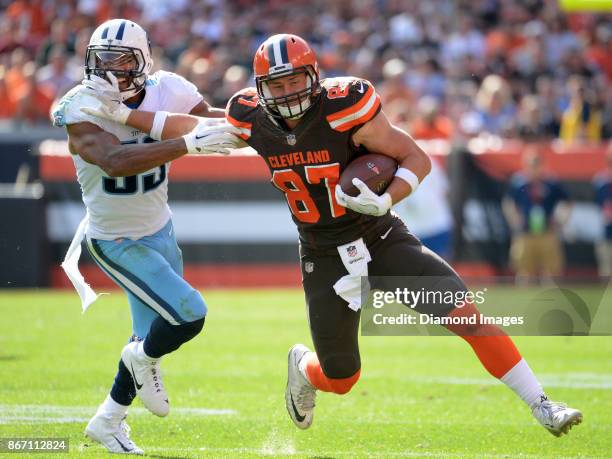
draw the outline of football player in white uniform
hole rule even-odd
[[[102,24],[93,33],[86,53],[85,80],[62,98],[53,113],[54,125],[65,126],[87,213],[79,228],[63,265],[82,298],[84,309],[95,299],[76,267],[84,234],[89,252],[101,269],[126,291],[131,310],[134,335],[123,349],[112,389],[86,427],[85,434],[114,453],[143,454],[143,450],[131,441],[125,419],[128,407],[137,394],[147,409],[158,416],[167,416],[169,404],[159,370],[160,359],[197,335],[203,328],[207,307],[199,292],[183,279],[181,252],[175,240],[167,198],[169,161],[186,153],[227,153],[236,137],[226,133],[235,130],[222,120],[225,111],[209,107],[194,85],[178,75],[163,71],[150,74],[153,64],[146,32],[137,23],[122,19],[113,19]],[[167,111],[205,116],[192,132],[182,138],[160,143],[164,114],[157,118],[158,131],[149,135],[117,122],[95,116],[101,105],[95,96],[98,91],[104,92],[110,86],[105,79],[114,83],[111,97],[115,113],[129,113],[130,107],[150,111]],[[133,155],[146,150],[147,155],[138,158]]]

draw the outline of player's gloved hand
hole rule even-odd
[[[226,118],[210,117],[202,117],[198,116],[198,123],[192,131],[212,127],[234,127],[230,124],[229,124]],[[233,144],[231,148],[239,149],[240,148],[248,147],[248,144],[238,136],[241,132],[236,128],[229,130],[232,134],[236,134],[232,140]]]
[[[200,124],[189,133],[183,136],[189,154],[219,154],[228,155],[231,149],[244,147],[244,142],[237,136],[241,132],[235,127],[223,120],[220,124],[216,123],[212,125]]]
[[[341,187],[338,184],[335,189],[335,193],[336,201],[341,205],[360,213],[376,216],[381,216],[387,213],[393,204],[392,199],[389,193],[385,193],[380,196],[370,190],[364,182],[357,178],[353,178],[352,183],[360,192],[359,196],[353,197],[348,195],[342,191]]]
[[[86,91],[100,102],[99,106],[91,107],[82,107],[81,111],[90,115],[113,121],[122,124],[126,124],[131,109],[123,104],[116,77],[110,72],[105,72],[109,81],[96,75],[90,75],[81,82],[86,87]]]
[[[236,149],[248,147],[248,143],[238,136],[241,134],[239,129],[228,123],[227,118],[207,117],[198,117],[198,124],[192,131],[198,130],[203,128],[214,127],[220,127],[228,132],[232,134],[232,144],[231,148]],[[228,126],[231,129],[227,130]]]

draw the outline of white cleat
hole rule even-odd
[[[543,397],[540,404],[533,408],[532,412],[534,416],[542,426],[546,428],[550,433],[558,437],[568,433],[572,427],[581,423],[583,419],[583,415],[579,410],[568,408],[565,404],[548,400],[546,397]]]
[[[290,350],[288,356],[288,379],[285,393],[286,407],[289,414],[295,425],[301,429],[305,429],[309,428],[313,421],[313,413],[315,405],[316,390],[302,374],[299,369],[299,363],[306,353],[310,352],[304,345],[296,344]]]
[[[144,451],[135,444],[129,437],[130,428],[125,421],[126,415],[121,418],[116,418],[110,415],[97,413],[89,422],[85,430],[85,435],[94,441],[103,445],[110,453],[126,454],[143,455]]]
[[[150,359],[142,356],[138,351],[138,346],[142,346],[142,342],[135,341],[126,345],[123,349],[121,357],[123,362],[132,376],[135,386],[137,394],[147,409],[157,416],[163,417],[167,415],[169,411],[169,404],[167,395],[162,382],[158,359]]]

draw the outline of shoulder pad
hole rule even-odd
[[[190,87],[194,85],[180,75],[170,72],[160,70],[149,76],[147,80],[147,85],[163,85],[165,88],[170,89],[176,87],[181,87],[186,86]]]
[[[203,96],[199,92],[196,86],[180,75],[171,72],[161,71],[157,71],[151,78],[147,80],[147,84],[153,86],[160,85],[161,100],[164,106],[171,108],[171,111],[182,113],[188,113],[199,103],[203,100]]]
[[[52,114],[53,120],[53,125],[57,127],[63,127],[67,125],[85,122],[93,123],[104,129],[102,122],[99,118],[89,115],[81,111],[81,107],[94,107],[99,105],[99,101],[94,97],[86,93],[84,86],[78,85],[63,96],[53,110]]]
[[[259,108],[259,99],[255,88],[250,87],[240,91],[231,97],[226,107],[226,117],[229,123],[238,128],[243,133],[239,136],[246,141],[251,135],[252,122]]]
[[[163,74],[168,72],[166,72],[161,70],[159,70],[154,73],[149,75],[148,76],[145,82],[145,87],[151,87],[159,85],[159,81]]]
[[[380,98],[376,92],[372,84],[367,80],[351,77],[335,78],[322,80],[323,95],[325,106],[326,118],[332,129],[341,132],[347,131],[355,127],[359,127],[372,119],[377,115],[381,108]]]

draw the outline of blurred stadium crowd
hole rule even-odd
[[[324,76],[355,75],[375,81],[389,115],[418,138],[454,138],[485,133],[531,140],[548,138],[600,140],[610,138],[612,129],[612,15],[599,14],[563,14],[556,0],[430,0],[423,2],[408,0],[311,0],[262,2],[254,0],[135,0],[21,0],[0,2],[0,124],[12,129],[17,125],[47,125],[51,103],[81,79],[86,46],[95,26],[108,18],[123,17],[139,22],[149,33],[157,69],[175,71],[193,82],[210,103],[221,107],[236,90],[251,85],[251,62],[256,46],[272,33],[293,32],[309,40],[317,51]]]

